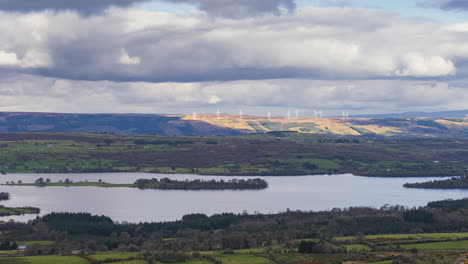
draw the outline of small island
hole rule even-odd
[[[218,180],[188,180],[184,181],[174,180],[167,178],[160,179],[160,180],[154,178],[152,179],[140,179],[135,182],[136,186],[141,189],[155,189],[178,190],[253,190],[264,189],[268,187],[268,185],[266,181],[260,178],[243,180],[245,179],[233,179],[226,181],[222,180],[216,181]]]
[[[31,207],[9,207],[1,206],[0,204],[0,216],[10,216],[14,215],[33,214],[38,214],[40,213],[40,209],[39,208]]]
[[[10,198],[10,194],[5,192],[0,192],[0,201],[5,200],[9,200]]]
[[[404,184],[404,187],[409,188],[435,189],[468,189],[468,176],[462,176],[458,177],[453,177],[449,179],[443,180],[437,180],[425,182],[415,183],[408,183]]]
[[[194,180],[173,180],[168,178],[156,179],[157,178],[149,179],[138,179],[134,184],[121,184],[107,183],[101,180],[95,182],[81,181],[77,182],[67,179],[63,181],[53,182],[49,179],[38,178],[34,183],[20,183],[8,182],[2,185],[15,186],[24,186],[47,187],[94,187],[117,188],[131,188],[148,189],[171,190],[256,190],[268,188],[268,183],[264,180],[259,178],[253,179],[233,179],[225,181],[223,180],[202,180],[198,179]]]

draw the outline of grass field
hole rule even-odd
[[[370,247],[365,245],[359,244],[351,244],[347,245],[344,245],[344,246],[348,252],[353,251],[370,251],[371,249]]]
[[[52,245],[56,243],[53,241],[20,241],[15,243],[19,244],[32,245],[32,244],[45,245]]]
[[[433,239],[442,240],[447,240],[468,239],[468,233],[422,233],[418,234],[402,234],[380,235],[371,235],[365,236],[365,240],[435,240]],[[340,241],[350,241],[358,238],[354,236],[349,236],[347,237],[337,237],[333,239]]]
[[[468,139],[401,139],[397,140],[372,138],[343,138],[287,132],[278,132],[274,134],[256,134],[227,137],[168,137],[144,135],[139,136],[107,135],[68,133],[0,133],[0,159],[3,165],[2,170],[7,173],[24,172],[49,173],[88,172],[146,172],[239,175],[281,175],[343,173],[353,173],[358,175],[383,176],[422,176],[459,175],[468,169]],[[96,183],[74,183],[74,186],[107,186]],[[451,157],[455,155],[459,158],[459,162],[453,163]]]
[[[231,255],[227,254],[228,255],[215,255],[215,258],[221,260],[223,264],[267,264],[271,262],[269,260],[265,258],[252,255],[242,254],[235,254]]]
[[[90,264],[84,259],[79,257],[71,256],[35,256],[31,257],[18,258],[4,259],[0,259],[0,263],[5,264]]]
[[[94,260],[99,261],[103,261],[109,259],[114,259],[123,260],[137,257],[138,253],[130,252],[99,252],[97,253],[89,256]]]
[[[13,184],[9,184],[9,186],[25,186],[46,187],[95,187],[114,188],[136,188],[136,184],[113,184],[109,183],[89,182],[75,182],[67,184],[68,183],[62,183],[58,182],[60,183],[47,183],[41,184],[29,183]],[[1,185],[5,185],[7,184],[3,184]]]
[[[0,206],[0,216],[18,215],[29,214],[35,214],[39,213],[40,210],[37,208],[18,208],[6,207]]]
[[[427,243],[413,244],[401,245],[402,248],[407,249],[414,249],[423,250],[438,251],[442,250],[443,251],[449,250],[464,251],[468,250],[468,240],[463,240],[461,241],[451,241],[443,242]]]

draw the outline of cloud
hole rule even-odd
[[[0,0],[0,10],[23,12],[39,11],[44,10],[76,10],[88,14],[97,12],[107,8],[111,6],[123,7],[127,7],[132,5],[136,3],[150,1],[148,0]]]
[[[194,83],[166,83],[91,81],[76,81],[25,75],[1,75],[0,82],[1,111],[92,112],[183,113],[214,113],[218,107],[222,112],[236,114],[241,107],[246,114],[254,114],[265,115],[269,110],[274,115],[285,115],[288,109],[301,109],[301,115],[312,115],[314,109],[323,109],[327,115],[340,114],[343,109],[353,113],[370,113],[450,110],[466,108],[468,80],[454,82],[450,81],[383,80],[323,81],[300,79],[290,79]]]
[[[215,95],[213,96],[211,96],[208,101],[209,104],[216,104],[222,101],[222,99]]]
[[[461,78],[468,75],[468,36],[461,31],[436,22],[398,17],[381,11],[346,8],[302,8],[284,16],[264,16],[241,20],[213,19],[199,13],[191,14],[180,14],[127,9],[112,8],[99,15],[84,18],[75,12],[38,12],[25,14],[0,12],[0,18],[3,22],[0,26],[0,72],[15,70],[22,73],[65,79],[97,81],[104,80],[119,82],[141,81],[146,82],[197,82],[299,78],[314,79],[383,79],[414,78],[418,79]]]
[[[296,7],[295,0],[164,0],[162,1],[177,3],[194,4],[201,10],[212,16],[218,17],[237,18],[242,18],[265,14],[274,14],[278,15],[281,14],[283,9],[289,12],[293,11]]]
[[[468,2],[465,0],[426,0],[421,2],[420,1],[419,5],[425,7],[436,7],[447,10],[468,10]]]

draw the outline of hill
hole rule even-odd
[[[468,137],[468,120],[463,118],[386,118],[382,119],[372,118],[351,118],[347,119],[337,118],[317,118],[311,117],[295,118],[273,117],[269,118],[265,117],[251,116],[225,115],[200,115],[195,120],[193,116],[186,116],[182,117],[184,120],[201,121],[220,127],[232,128],[244,133],[262,133],[276,131],[293,131],[305,133],[347,136],[387,136],[410,137],[457,137],[464,138]]]
[[[2,112],[0,116],[0,132],[73,132],[96,133],[129,134],[151,134],[173,136],[223,136],[280,131],[294,131],[304,133],[349,136],[435,137],[451,137],[468,138],[468,120],[463,118],[352,118],[348,119],[336,118],[317,118],[311,117],[295,118],[251,116],[225,115],[199,115],[194,118],[192,115],[122,114],[75,114]]]
[[[166,116],[150,114],[73,114],[51,113],[32,113],[10,112],[4,112],[0,114],[0,132],[78,132],[101,133],[128,134],[151,134],[181,136],[200,135],[218,135],[225,136],[242,134],[238,131],[227,127],[218,127],[202,121],[186,121],[177,116]]]
[[[411,118],[420,117],[443,118],[463,118],[468,114],[468,110],[459,110],[457,111],[452,111],[430,112],[415,112],[393,113],[384,114],[368,115],[353,115],[354,118]]]

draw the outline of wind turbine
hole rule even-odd
[[[314,117],[317,118],[318,116],[318,111],[316,110],[312,111],[314,112]]]
[[[291,119],[291,112],[292,111],[288,110],[287,117],[289,119]]]
[[[320,118],[324,117],[323,116],[323,112],[324,111],[320,110],[319,111]]]
[[[243,119],[243,113],[242,108],[239,113],[240,120],[241,119]]]
[[[342,112],[341,116],[342,114],[342,119],[346,119],[346,114],[343,110]]]
[[[219,107],[216,112],[217,118],[218,120],[220,117],[220,112]]]
[[[297,108],[294,112],[295,114],[295,118],[298,119],[299,117],[299,111]]]
[[[269,112],[267,113],[268,117],[268,120],[271,120],[271,112]]]
[[[195,120],[197,120],[197,113],[196,112],[192,112],[193,118]]]

